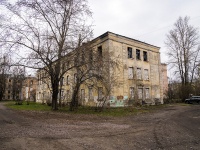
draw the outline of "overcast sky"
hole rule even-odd
[[[200,0],[89,0],[89,5],[93,13],[94,27],[93,26],[94,32],[94,37],[97,37],[102,34],[108,31],[125,36],[139,40],[156,46],[161,47],[161,62],[167,63],[167,58],[165,54],[166,49],[164,42],[166,38],[166,34],[173,28],[173,25],[179,17],[179,16],[183,17],[188,16],[190,17],[190,24],[200,29]]]

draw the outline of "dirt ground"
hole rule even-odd
[[[93,115],[72,115],[59,113],[15,111],[8,109],[0,102],[0,150],[47,150],[56,150],[54,149],[63,150],[122,150],[169,149],[179,150],[196,149],[200,149],[200,105],[190,105],[186,106],[176,105],[172,105],[168,107],[151,113],[141,114],[135,116],[119,117],[101,117]]]

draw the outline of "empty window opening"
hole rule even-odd
[[[98,49],[98,57],[101,58],[102,58],[102,46],[99,46]]]
[[[140,59],[140,50],[138,49],[136,49],[136,57],[139,61]]]
[[[145,51],[143,51],[143,59],[144,61],[148,61],[147,52]]]
[[[128,54],[128,58],[133,58],[132,53],[132,48],[130,47],[127,48]]]

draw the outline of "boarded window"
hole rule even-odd
[[[136,59],[140,60],[141,59],[140,56],[140,50],[138,49],[136,49]]]
[[[149,99],[150,97],[149,88],[145,88],[145,99]]]
[[[83,89],[81,89],[81,100],[84,101],[85,99],[85,90]]]
[[[93,100],[93,90],[91,86],[90,88],[89,86],[88,91],[89,100]]]
[[[103,97],[103,88],[102,87],[98,87],[98,98],[100,101]]]
[[[148,61],[147,52],[145,51],[143,51],[143,59],[144,61]]]
[[[141,68],[137,68],[137,79],[142,79],[142,77]]]
[[[149,73],[148,69],[144,69],[144,80],[149,80]]]
[[[130,99],[134,99],[134,87],[130,87]]]
[[[128,79],[133,79],[133,67],[129,67],[128,70]]]
[[[127,49],[128,54],[128,58],[133,58],[132,55],[132,49],[133,48],[129,47]]]
[[[138,99],[142,99],[143,97],[143,89],[142,88],[138,88]]]

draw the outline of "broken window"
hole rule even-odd
[[[149,80],[149,74],[148,69],[144,69],[144,80]]]
[[[134,87],[130,87],[130,99],[134,99]]]
[[[147,54],[147,52],[145,51],[143,51],[143,59],[144,61],[148,61]]]
[[[89,86],[88,91],[89,100],[93,100],[93,90],[91,86],[90,88]]]
[[[129,67],[128,70],[128,79],[133,79],[133,67]]]
[[[137,79],[140,79],[141,81],[142,77],[141,68],[137,68]]]
[[[133,58],[132,55],[132,48],[130,47],[127,48],[128,54],[128,58]]]
[[[140,56],[140,50],[138,49],[136,49],[136,59],[140,60],[141,59]]]
[[[142,88],[138,88],[138,99],[142,99],[143,97],[143,89]]]
[[[146,88],[145,91],[145,99],[149,99],[150,97],[149,88]]]
[[[98,87],[98,98],[100,101],[103,97],[103,88],[102,87]]]

